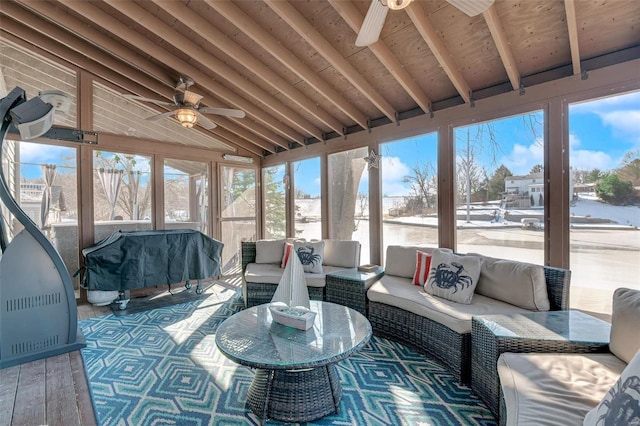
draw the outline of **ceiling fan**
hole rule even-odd
[[[371,4],[369,8],[357,37],[355,44],[357,46],[368,46],[378,41],[383,26],[389,9],[394,10],[399,10],[408,6],[414,0],[372,0]],[[454,6],[469,16],[473,17],[485,11],[493,4],[494,0],[447,0],[447,2]]]
[[[208,130],[217,127],[215,123],[203,115],[206,114],[212,114],[238,118],[245,118],[244,111],[233,109],[209,107],[199,107],[202,96],[187,89],[195,83],[190,77],[185,76],[181,76],[175,88],[179,91],[173,95],[173,103],[129,94],[122,94],[125,98],[138,101],[149,102],[162,106],[170,107],[171,111],[159,114],[146,118],[146,120],[155,121],[167,117],[174,116],[180,123],[183,127],[190,128],[197,124]]]

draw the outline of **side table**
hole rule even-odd
[[[380,266],[377,270],[369,272],[360,271],[356,268],[350,268],[330,273],[326,275],[326,292],[325,297],[326,301],[343,305],[351,308],[366,316],[367,314],[367,304],[366,293],[369,287],[382,276],[384,275],[384,270]]]
[[[472,318],[472,356],[471,385],[473,390],[486,404],[499,422],[500,414],[500,384],[497,369],[497,362],[499,355],[506,352],[519,353],[533,352],[546,353],[575,353],[604,352],[608,348],[610,329],[610,324],[579,311],[557,311],[477,316]]]

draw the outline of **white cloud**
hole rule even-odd
[[[526,146],[519,144],[515,144],[512,149],[512,152],[502,157],[500,163],[505,165],[514,175],[527,175],[534,165],[543,163],[543,145],[541,141],[537,140],[530,145]]]
[[[20,162],[43,164],[44,163],[50,163],[59,164],[63,162],[65,158],[75,154],[75,150],[72,148],[59,146],[40,144],[25,142],[20,142]]]
[[[578,149],[581,143],[578,137],[574,134],[570,134],[570,166],[575,170],[591,170],[596,168],[602,170],[609,170],[615,166],[615,162],[613,160],[607,153],[600,151],[594,151]]]
[[[399,157],[387,156],[383,156],[381,160],[382,182],[382,190],[385,195],[407,195],[410,191],[410,185],[402,183],[402,179],[406,176],[410,174],[410,167],[403,163]]]
[[[570,106],[570,110],[571,114],[595,114],[601,119],[603,124],[611,127],[615,133],[624,138],[627,138],[635,144],[640,147],[640,92],[635,92],[629,94],[609,97],[593,101],[576,104]]]

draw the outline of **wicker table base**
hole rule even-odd
[[[263,425],[267,418],[285,422],[309,422],[333,413],[338,413],[339,405],[342,395],[342,389],[334,363],[319,368],[299,370],[266,370],[258,369],[248,391],[247,406],[262,419]]]

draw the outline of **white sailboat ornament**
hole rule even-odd
[[[275,293],[269,306],[269,309],[275,322],[302,330],[307,330],[313,326],[316,313],[311,311],[308,292],[303,267],[296,253],[290,257],[290,258]]]

